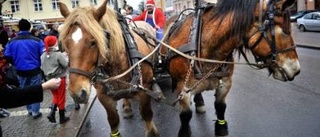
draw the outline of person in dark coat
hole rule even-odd
[[[61,80],[60,78],[54,78],[44,83],[36,85],[34,85],[21,89],[13,88],[6,86],[2,85],[0,89],[0,107],[3,108],[11,108],[18,107],[29,104],[37,102],[42,102],[43,100],[43,91],[47,91],[56,89],[60,86]],[[2,137],[2,129],[0,124],[0,137]]]
[[[8,41],[8,35],[6,31],[4,30],[3,26],[0,25],[0,66],[1,70],[0,73],[1,71],[0,78],[0,83],[1,85],[3,81],[4,83],[4,74],[3,76],[2,70],[4,70],[4,66],[6,65],[6,62],[3,56],[3,51]],[[0,108],[0,118],[8,117],[10,114],[10,112],[2,108]]]
[[[21,19],[18,24],[19,30],[18,36],[12,39],[7,43],[4,54],[6,60],[14,66],[16,70],[19,82],[20,88],[22,88],[33,85],[41,84],[42,82],[41,62],[40,57],[44,51],[44,42],[40,39],[31,35],[30,33],[31,23],[25,19]],[[34,120],[42,116],[42,114],[40,111],[40,107],[41,107],[40,103],[34,103],[26,106],[28,113],[33,116]]]
[[[2,48],[6,48],[5,47],[8,41],[8,34],[7,33],[4,29],[4,27],[0,25],[0,46],[2,46]]]
[[[55,36],[56,36],[57,40],[59,37],[59,31],[58,33],[59,24],[54,24],[51,29],[48,35]]]
[[[14,30],[12,30],[12,32],[10,36],[10,40],[11,39],[17,36],[16,31]]]
[[[56,89],[60,86],[61,80],[60,78],[53,78],[41,84],[34,85],[26,87],[22,89],[18,88],[12,88],[8,86],[2,86],[0,89],[0,107],[3,108],[13,108],[18,107],[29,104],[37,102],[42,102],[43,100],[43,91]]]

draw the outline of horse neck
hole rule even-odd
[[[237,35],[232,34],[232,30],[230,28],[231,23],[228,21],[223,21],[222,24],[219,20],[211,19],[211,20],[204,18],[203,21],[202,31],[201,40],[201,54],[206,56],[207,54],[208,58],[209,58],[221,60],[225,60],[229,54],[230,53],[239,46],[240,46],[241,40],[242,39],[239,39]]]

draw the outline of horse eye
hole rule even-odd
[[[91,48],[92,48],[96,46],[96,42],[95,41],[91,41]]]

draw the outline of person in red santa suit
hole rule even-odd
[[[155,29],[156,29],[157,33],[157,39],[161,40],[162,39],[163,27],[166,21],[166,18],[162,10],[158,8],[155,6],[155,2],[152,0],[147,0],[146,5],[146,10],[141,13],[141,14],[133,18],[133,21],[138,21],[138,20],[142,21],[146,21],[148,23]]]

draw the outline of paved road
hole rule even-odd
[[[291,23],[292,33],[294,40],[294,41],[298,46],[303,47],[311,48],[316,49],[320,49],[320,32],[301,32],[297,29],[296,24],[297,23]]]

